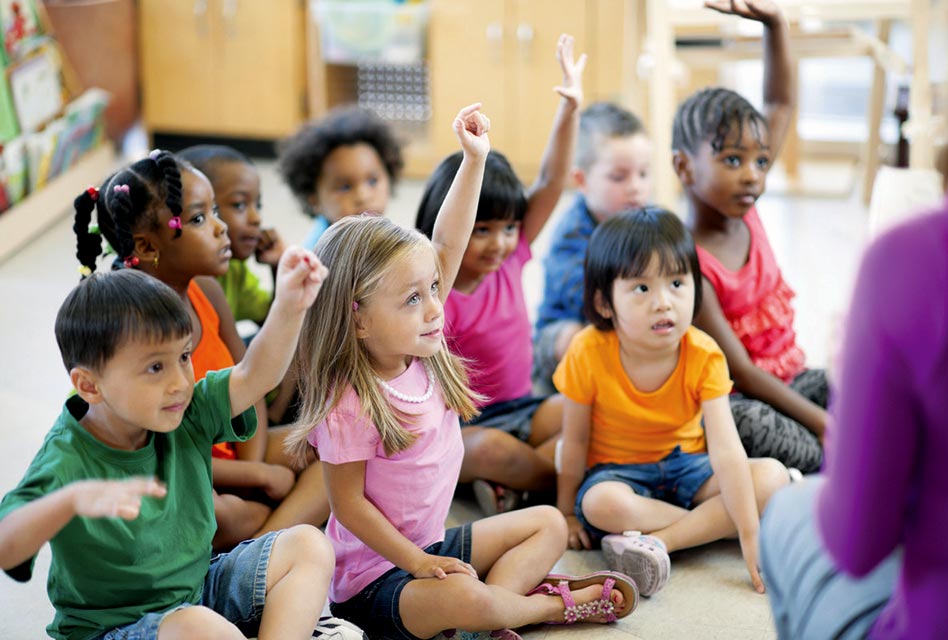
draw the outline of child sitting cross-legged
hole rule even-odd
[[[558,483],[558,505],[568,519],[571,548],[590,548],[592,540],[600,538],[607,565],[633,577],[642,595],[652,595],[666,583],[670,572],[669,552],[737,535],[755,589],[764,591],[758,568],[759,515],[773,492],[790,480],[786,468],[773,458],[748,461],[737,434],[727,399],[731,384],[724,355],[711,338],[690,324],[701,303],[700,274],[694,243],[678,217],[663,209],[650,207],[621,214],[597,227],[591,239],[585,265],[584,308],[592,324],[575,336],[553,379],[565,399],[561,470]]]
[[[211,447],[215,442],[247,440],[257,429],[252,403],[280,380],[291,359],[304,314],[316,296],[327,271],[312,254],[293,248],[281,260],[275,303],[265,324],[240,364],[211,374],[195,385],[191,364],[192,322],[180,295],[157,279],[132,269],[89,276],[69,294],[56,319],[56,338],[76,393],[68,401],[19,485],[0,502],[0,566],[16,580],[30,579],[36,554],[48,540],[52,548],[48,590],[56,614],[47,631],[55,639],[241,637],[247,632],[271,639],[331,637],[314,630],[325,600],[335,558],[329,542],[314,526],[299,525],[240,544],[232,552],[212,557],[212,539],[216,529],[211,474]],[[362,633],[348,628],[349,638],[362,638]]]

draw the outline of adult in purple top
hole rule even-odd
[[[885,234],[870,247],[863,261],[849,318],[838,389],[832,407],[832,423],[825,477],[796,485],[776,495],[765,515],[762,533],[763,567],[780,636],[791,638],[854,637],[893,638],[941,638],[948,627],[948,548],[944,543],[948,522],[948,402],[948,238],[948,200],[938,212],[919,217]]]

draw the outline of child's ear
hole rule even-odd
[[[586,188],[585,171],[575,166],[571,171],[571,177],[578,191],[585,195],[586,193]]]
[[[133,235],[134,251],[134,255],[138,257],[141,263],[150,264],[155,263],[155,258],[160,254],[154,237],[148,233],[138,233]]]
[[[603,298],[601,290],[597,290],[594,294],[593,304],[598,314],[607,319],[612,319],[612,311]]]
[[[100,402],[102,398],[97,383],[97,377],[93,371],[84,367],[73,367],[69,373],[71,382],[79,396],[89,404],[94,404]]]
[[[691,160],[686,152],[676,149],[673,153],[673,166],[676,174],[683,185],[690,186],[693,184],[692,165]]]
[[[365,339],[369,334],[368,329],[365,324],[364,320],[358,310],[353,310],[353,319],[356,331],[355,331],[357,339]]]

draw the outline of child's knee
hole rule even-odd
[[[274,553],[289,553],[303,561],[313,562],[321,565],[335,566],[335,555],[329,539],[318,529],[310,525],[296,525],[281,532],[274,544]]]
[[[465,447],[465,457],[479,469],[509,469],[518,465],[523,455],[530,452],[515,436],[501,430],[492,428],[484,430],[475,447]]]
[[[775,492],[790,482],[789,474],[785,466],[780,462],[772,458],[754,459],[751,468],[752,476],[759,509],[762,512],[770,498]]]
[[[545,532],[559,540],[561,539],[565,546],[568,535],[568,529],[566,521],[562,514],[557,508],[547,505],[540,505],[523,510],[524,515],[529,517],[531,522],[535,523],[538,530]]]
[[[171,640],[200,638],[212,640],[234,640],[244,638],[243,634],[234,625],[212,609],[202,606],[192,606],[178,610],[166,616],[158,628],[158,640]]]

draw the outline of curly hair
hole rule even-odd
[[[310,203],[327,157],[338,147],[364,143],[374,148],[387,172],[393,187],[397,181],[404,165],[401,143],[387,122],[370,110],[354,106],[336,108],[324,118],[304,125],[301,129],[278,145],[279,161],[279,170],[284,180],[309,215],[316,215]]]
[[[715,153],[720,152],[729,136],[733,133],[740,137],[746,124],[759,142],[769,127],[766,118],[742,96],[731,90],[719,87],[700,90],[688,98],[679,106],[674,118],[672,146],[674,150],[695,153],[702,143],[709,142]]]

